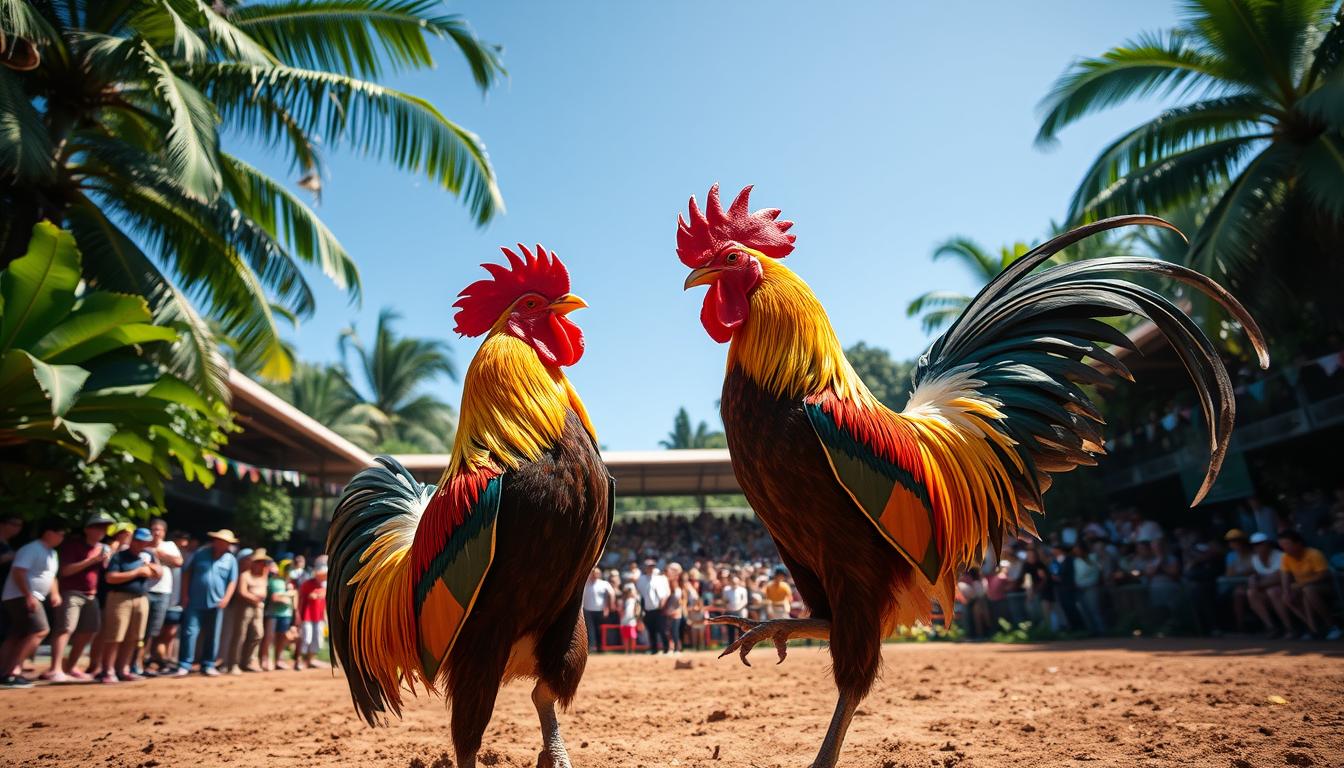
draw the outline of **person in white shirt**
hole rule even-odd
[[[749,594],[740,576],[734,575],[731,579],[730,585],[724,589],[724,595],[725,615],[735,616],[745,618],[749,600]],[[725,626],[726,632],[726,644],[731,644],[736,640],[741,631],[738,627],[730,624]]]
[[[56,549],[65,537],[65,524],[53,517],[42,524],[38,538],[19,548],[13,559],[9,576],[0,595],[8,621],[8,633],[0,649],[0,688],[31,688],[32,683],[20,674],[22,660],[32,654],[50,629],[44,606],[58,608],[62,601],[56,578],[59,564]]]
[[[670,587],[667,577],[659,570],[655,561],[650,558],[644,562],[644,572],[636,582],[636,588],[640,596],[644,613],[644,622],[650,640],[649,653],[654,654],[668,650],[666,646],[664,605],[670,594]]]
[[[623,590],[621,617],[621,634],[623,649],[626,654],[634,653],[638,636],[639,612],[640,598],[634,585],[626,583]]]
[[[1277,637],[1281,632],[1271,614],[1270,607],[1281,599],[1281,570],[1282,552],[1276,548],[1274,540],[1266,533],[1257,531],[1249,539],[1252,550],[1251,560],[1252,572],[1248,577],[1247,590],[1247,601],[1264,626],[1268,636]],[[1291,634],[1292,626],[1286,626],[1282,631]]]
[[[590,650],[600,654],[603,645],[602,628],[603,619],[607,612],[614,608],[616,594],[610,583],[603,578],[600,568],[593,568],[584,589],[583,598],[583,608]]]
[[[162,632],[175,589],[175,572],[183,563],[182,553],[178,546],[167,538],[167,522],[160,518],[154,518],[148,526],[153,538],[145,552],[147,556],[157,560],[161,567],[161,575],[147,583],[148,607],[148,618],[144,641],[136,652],[132,672],[143,675],[147,653],[151,656],[153,661],[166,670],[162,657],[156,654],[156,641]]]

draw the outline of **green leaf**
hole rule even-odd
[[[155,324],[176,329],[179,339],[169,348],[162,359],[169,369],[191,383],[196,390],[216,400],[226,401],[229,397],[227,364],[220,353],[212,329],[196,310],[191,300],[115,225],[85,197],[69,213],[69,223],[80,243],[87,271],[95,276],[93,282],[99,287],[116,291],[134,292],[147,298],[153,311]]]
[[[19,351],[19,356],[26,359],[34,378],[50,402],[51,415],[59,417],[68,412],[74,404],[81,388],[89,377],[89,372],[83,368],[73,365],[53,365],[40,361],[26,352]],[[10,378],[7,373],[0,378]],[[6,363],[10,359],[7,354]]]
[[[27,253],[12,262],[0,276],[0,298],[3,302],[3,313],[0,317],[0,354],[14,347],[24,347],[46,334],[50,328],[70,311],[75,301],[74,292],[80,280],[80,261],[73,237],[49,222],[41,222],[34,227]]]
[[[284,67],[263,68],[225,62],[192,68],[191,74],[215,103],[226,122],[242,130],[269,138],[280,137],[288,128],[281,115],[305,133],[322,135],[331,146],[349,143],[367,154],[389,161],[401,169],[426,176],[450,192],[463,198],[479,224],[483,225],[504,209],[493,169],[480,138],[447,118],[425,99],[373,83],[331,73]]]
[[[1344,135],[1337,133],[1326,133],[1319,137],[1303,151],[1300,165],[1302,189],[1314,205],[1338,221],[1344,220]]]
[[[87,461],[93,461],[97,459],[117,430],[114,424],[108,423],[93,423],[77,422],[63,419],[60,424],[87,447]]]
[[[42,182],[53,178],[54,152],[49,135],[40,115],[34,107],[31,99],[24,91],[17,75],[0,65],[0,174],[11,175],[19,182]]]
[[[467,60],[476,84],[485,91],[504,73],[497,47],[481,42],[462,17],[454,15],[442,16],[432,13],[442,5],[438,0],[279,0],[275,2],[248,4],[235,9],[230,18],[239,28],[255,37],[290,66],[327,70],[360,77],[380,78],[386,71],[432,67],[434,63],[428,43],[430,38],[451,39]]]
[[[70,351],[102,337],[110,337],[113,332],[125,326],[131,329],[139,327],[167,333],[167,341],[176,335],[169,329],[146,325],[152,318],[145,300],[141,297],[101,292],[97,292],[83,299],[67,317],[30,347],[30,351],[40,359],[52,362],[63,362],[62,356],[79,360],[95,356],[89,353],[82,358],[70,355]],[[134,342],[110,346],[99,345],[102,352]],[[148,341],[163,336],[144,339]]]

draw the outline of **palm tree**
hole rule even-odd
[[[503,75],[497,49],[478,40],[462,17],[442,14],[440,0],[278,0],[246,4],[229,0],[0,0],[0,212],[0,267],[20,253],[35,222],[49,218],[72,229],[85,257],[86,277],[102,289],[143,294],[159,319],[185,334],[170,362],[202,390],[222,395],[225,371],[204,315],[217,320],[247,354],[261,358],[268,378],[286,378],[292,362],[279,342],[277,307],[303,317],[314,309],[314,296],[301,268],[312,264],[357,300],[361,284],[354,261],[311,207],[285,185],[225,149],[221,136],[254,141],[285,158],[305,189],[320,190],[324,152],[345,147],[425,177],[463,200],[481,225],[502,208],[494,174],[481,141],[422,98],[377,84],[388,73],[433,67],[432,42],[449,40],[466,59],[478,88],[486,90]]]
[[[379,442],[379,430],[386,422],[383,414],[362,400],[343,369],[337,366],[298,362],[289,381],[266,384],[270,389],[303,412],[348,440],[367,450],[374,451]]]
[[[726,446],[726,438],[722,432],[712,431],[704,420],[700,422],[693,429],[687,410],[682,406],[674,417],[673,429],[668,435],[667,439],[659,441],[662,448],[675,450],[680,449],[721,448]]]
[[[1338,257],[1344,237],[1344,66],[1344,10],[1338,0],[1267,2],[1260,0],[1188,0],[1180,26],[1167,32],[1144,34],[1097,57],[1074,62],[1042,104],[1044,116],[1037,140],[1042,145],[1053,143],[1063,128],[1087,115],[1135,98],[1177,95],[1190,99],[1117,138],[1102,151],[1082,178],[1067,216],[1073,223],[1133,211],[1161,214],[1183,206],[1206,207],[1186,258],[1194,267],[1254,290],[1247,298],[1262,307],[1274,303],[1263,289],[1268,278],[1281,277],[1299,298],[1290,302],[1293,324],[1302,325],[1302,295],[1323,299],[1320,309],[1336,303],[1334,295],[1344,273]]]
[[[1003,269],[1029,250],[1027,245],[1020,242],[1001,247],[996,255],[992,255],[977,243],[967,237],[953,237],[936,247],[931,258],[935,261],[945,258],[951,258],[961,263],[969,269],[979,284],[987,283]],[[910,302],[906,311],[908,317],[921,316],[921,325],[925,333],[932,333],[951,323],[970,302],[972,297],[951,291],[934,290],[920,295]]]
[[[343,362],[351,352],[370,397],[360,397],[360,413],[378,436],[374,449],[385,452],[445,452],[451,448],[455,419],[454,408],[436,397],[422,392],[423,387],[441,375],[453,381],[457,378],[448,344],[439,340],[397,336],[393,325],[400,316],[392,310],[384,308],[380,313],[372,347],[365,346],[352,326],[343,332],[339,344]]]

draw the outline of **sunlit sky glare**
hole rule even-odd
[[[1039,102],[1068,63],[1176,21],[1172,2],[719,2],[450,2],[486,39],[503,45],[509,80],[482,98],[456,52],[444,43],[436,71],[392,77],[388,84],[425,97],[484,139],[498,174],[508,213],[478,230],[461,204],[432,184],[346,150],[331,153],[319,212],[360,264],[365,298],[355,307],[319,273],[311,272],[318,312],[290,336],[304,360],[335,361],[339,331],[352,322],[368,337],[383,306],[398,310],[402,333],[449,339],[462,371],[480,340],[454,337],[451,305],[462,286],[484,275],[478,263],[499,258],[498,245],[540,242],[557,251],[570,268],[574,290],[592,306],[571,316],[584,328],[588,352],[570,374],[609,449],[654,449],[680,406],[715,426],[727,347],[713,343],[697,322],[702,289],[682,293],[685,270],[674,254],[675,219],[693,192],[702,201],[711,182],[721,181],[728,198],[746,183],[756,184],[752,207],[780,207],[796,224],[797,248],[787,261],[818,293],[845,345],[862,339],[903,358],[916,356],[930,341],[903,310],[910,299],[928,289],[971,290],[974,283],[956,264],[930,262],[932,247],[952,235],[967,235],[987,246],[1040,238],[1062,217],[1075,184],[1103,144],[1155,113],[1154,102],[1110,110],[1064,131],[1060,145],[1046,152],[1034,147]],[[255,145],[240,153],[292,183],[295,175]],[[443,379],[432,388],[456,405],[461,386]]]

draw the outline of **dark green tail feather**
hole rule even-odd
[[[357,665],[350,651],[350,636],[355,629],[348,624],[356,590],[349,582],[359,570],[364,553],[375,539],[381,526],[391,519],[406,515],[419,515],[436,490],[434,485],[421,484],[398,462],[390,456],[377,456],[378,465],[361,471],[347,485],[334,511],[326,546],[328,557],[327,615],[333,653],[344,670],[354,703],[363,718],[372,725],[378,724],[387,709],[387,701],[375,678]]]
[[[1102,258],[1054,266],[1033,274],[1034,269],[1064,248],[1097,233],[1129,225],[1151,225],[1178,231],[1169,223],[1152,216],[1120,216],[1079,227],[1031,250],[1004,270],[982,289],[947,331],[920,357],[914,378],[916,389],[921,382],[960,369],[968,369],[984,384],[979,391],[999,401],[1006,418],[997,426],[1017,442],[1016,451],[1026,467],[1017,496],[1029,510],[1042,511],[1041,494],[1050,486],[1049,472],[1067,471],[1078,465],[1095,463],[1087,443],[1096,443],[1102,416],[1078,384],[1096,383],[1095,369],[1084,372],[1078,366],[1086,358],[1131,381],[1127,367],[1099,345],[1104,342],[1134,349],[1132,342],[1116,329],[1096,319],[1131,314],[1152,320],[1179,357],[1194,383],[1209,430],[1210,458],[1207,474],[1191,505],[1199,503],[1215,481],[1225,455],[1235,415],[1235,400],[1229,375],[1213,344],[1183,310],[1158,293],[1116,275],[1147,272],[1181,282],[1211,297],[1240,323],[1256,349],[1262,368],[1269,363],[1264,337],[1254,320],[1234,297],[1212,279],[1185,267],[1160,260],[1129,257]]]

